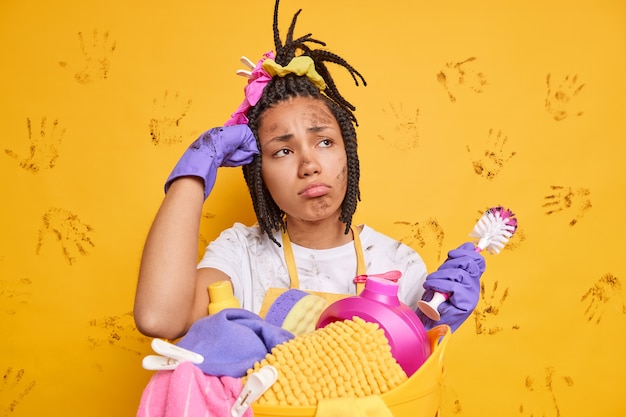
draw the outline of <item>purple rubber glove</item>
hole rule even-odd
[[[186,335],[176,344],[180,347],[201,354],[204,358],[203,362],[197,365],[206,375],[221,376],[242,377],[246,375],[247,370],[253,367],[255,363],[262,360],[275,346],[294,338],[293,334],[278,326],[268,323],[259,316],[246,310],[237,308],[228,308],[214,314],[202,317],[193,324]]]
[[[208,197],[214,185],[218,167],[233,167],[245,165],[251,163],[255,155],[259,154],[255,138],[247,124],[213,128],[204,133],[195,141],[189,147],[180,159],[165,183],[165,193],[169,188],[172,182],[181,177],[195,176],[204,180],[204,199]]]
[[[453,332],[466,320],[476,307],[480,293],[480,278],[485,269],[485,261],[482,255],[476,252],[472,243],[465,243],[449,252],[447,260],[435,271],[428,275],[423,285],[426,290],[422,298],[425,302],[431,300],[435,291],[451,295],[449,299],[439,305],[438,310],[441,316],[440,321],[434,321],[427,317],[417,308],[416,311],[427,330],[441,324],[448,324]]]

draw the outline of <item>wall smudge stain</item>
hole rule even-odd
[[[606,311],[612,303],[621,314],[626,314],[626,305],[623,298],[621,281],[614,274],[608,273],[598,279],[596,283],[581,297],[581,303],[586,304],[584,314],[588,322],[594,322],[596,325],[600,323]]]
[[[32,380],[28,381],[24,379],[25,371],[24,369],[18,369],[16,373],[11,365],[9,366],[4,373],[0,387],[0,403],[2,406],[0,417],[7,417],[13,413],[19,404],[23,401],[36,385],[36,381]]]
[[[575,384],[571,377],[566,375],[557,377],[557,372],[555,366],[546,366],[543,370],[543,375],[537,376],[527,375],[524,379],[524,389],[527,399],[520,404],[518,409],[521,415],[531,417],[535,416],[556,417],[561,416],[561,412],[558,399],[555,391],[558,383],[566,388],[570,388]]]
[[[471,156],[473,168],[476,174],[489,180],[494,180],[516,154],[516,151],[509,151],[505,150],[508,140],[508,136],[504,134],[502,130],[495,132],[492,127],[488,133],[487,144],[484,150],[479,152],[473,152],[470,146],[466,144],[466,150]]]
[[[31,278],[20,278],[22,279],[12,281],[4,279],[0,280],[0,297],[2,308],[2,312],[9,315],[15,315],[20,308],[25,308],[28,304],[28,300],[31,295],[30,287],[32,283]]]
[[[441,71],[436,76],[438,83],[443,86],[451,102],[456,102],[458,93],[463,89],[468,89],[474,93],[478,94],[483,92],[487,82],[485,75],[481,72],[471,68],[471,64],[478,58],[474,57],[470,57],[462,61],[454,63],[450,62],[446,63]]]
[[[54,207],[46,212],[42,217],[42,226],[39,230],[39,234],[36,252],[39,255],[47,235],[52,235],[61,246],[63,256],[70,265],[74,264],[77,260],[78,256],[88,256],[87,247],[96,247],[89,235],[95,230],[89,225],[85,223],[75,214],[68,210]]]
[[[550,185],[551,194],[544,196],[545,203],[541,206],[546,209],[545,214],[549,216],[564,211],[576,210],[574,217],[570,219],[569,226],[575,226],[592,207],[590,196],[591,192],[589,189],[580,187],[580,188],[567,187],[558,185]]]
[[[445,234],[443,228],[435,218],[428,218],[424,221],[420,222],[414,222],[400,221],[394,222],[394,224],[406,226],[410,229],[410,233],[399,239],[403,243],[409,246],[417,245],[419,248],[434,247],[437,262],[441,260],[441,256]]]
[[[394,148],[403,151],[408,151],[419,147],[419,132],[418,123],[420,110],[417,107],[414,112],[408,114],[405,112],[403,103],[394,104],[389,102],[388,106],[382,109],[384,116],[391,124],[388,128],[384,129],[384,133],[378,134],[378,139],[384,141]]]
[[[480,282],[480,300],[473,314],[475,322],[475,328],[476,334],[483,335],[495,335],[505,329],[498,323],[496,319],[500,312],[509,294],[509,288],[505,288],[500,297],[496,300],[496,295],[498,291],[498,281],[494,282],[490,295],[487,295],[484,281]],[[514,325],[510,328],[514,330],[519,330],[519,325]]]
[[[116,41],[110,39],[110,35],[108,30],[101,33],[98,29],[93,29],[90,40],[86,38],[82,31],[77,34],[83,61],[81,70],[75,71],[74,78],[79,84],[87,85],[97,81],[102,81],[108,79],[112,58],[117,46]],[[65,61],[60,61],[58,65],[62,68],[67,68],[69,64]]]
[[[66,130],[65,128],[59,126],[59,119],[54,119],[50,128],[47,124],[47,117],[41,117],[40,128],[38,134],[33,134],[31,118],[26,118],[26,124],[29,146],[29,154],[25,157],[20,156],[17,152],[11,149],[5,149],[5,154],[19,162],[21,168],[34,174],[47,169],[53,169],[59,156],[59,148]]]
[[[571,116],[580,117],[585,113],[580,110],[572,110],[573,102],[586,84],[579,82],[578,75],[568,75],[563,78],[561,82],[557,82],[555,87],[552,82],[552,74],[548,73],[546,77],[547,92],[545,102],[545,109],[552,116],[555,121],[561,121]]]
[[[442,386],[442,397],[440,413],[445,416],[452,415],[462,415],[463,409],[461,402],[457,393],[452,387],[444,383]]]
[[[92,335],[87,336],[87,340],[92,350],[103,346],[112,346],[132,353],[136,355],[141,355],[144,347],[149,345],[151,339],[139,333],[134,323],[133,312],[127,312],[127,313],[89,320],[89,325]]]
[[[166,89],[161,100],[157,99],[153,99],[153,108],[154,114],[149,123],[149,132],[152,143],[156,146],[163,144],[170,145],[182,143],[186,135],[180,132],[181,124],[184,119],[187,115],[192,103],[191,98],[182,103],[178,100],[180,99],[179,92],[175,92],[172,96]]]

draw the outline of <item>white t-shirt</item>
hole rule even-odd
[[[258,314],[266,292],[270,287],[289,288],[290,282],[283,250],[270,240],[257,225],[249,227],[236,222],[232,227],[223,231],[218,238],[208,245],[203,258],[198,264],[198,268],[210,267],[220,270],[229,276],[233,284],[235,295],[243,308]],[[417,253],[411,248],[364,225],[360,234],[367,274],[379,274],[398,269],[402,274],[399,282],[399,299],[414,309],[424,290],[422,286],[427,274],[425,264]],[[350,242],[336,248],[320,250],[309,249],[292,243],[299,281],[299,289],[342,294],[355,294],[356,287],[353,281],[357,273],[357,263],[354,243]],[[278,234],[274,237],[282,244],[282,237]]]

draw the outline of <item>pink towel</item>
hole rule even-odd
[[[206,375],[196,366],[190,362],[182,362],[174,371],[159,371],[155,373],[144,390],[136,417],[191,417],[230,416],[231,408],[242,389],[241,379],[227,376],[218,377]],[[252,417],[252,409],[247,409],[243,416]]]

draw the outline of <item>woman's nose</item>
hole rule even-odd
[[[313,175],[319,174],[321,169],[320,165],[316,158],[311,155],[307,153],[301,155],[301,160],[299,166],[299,175],[302,177],[307,177]]]

